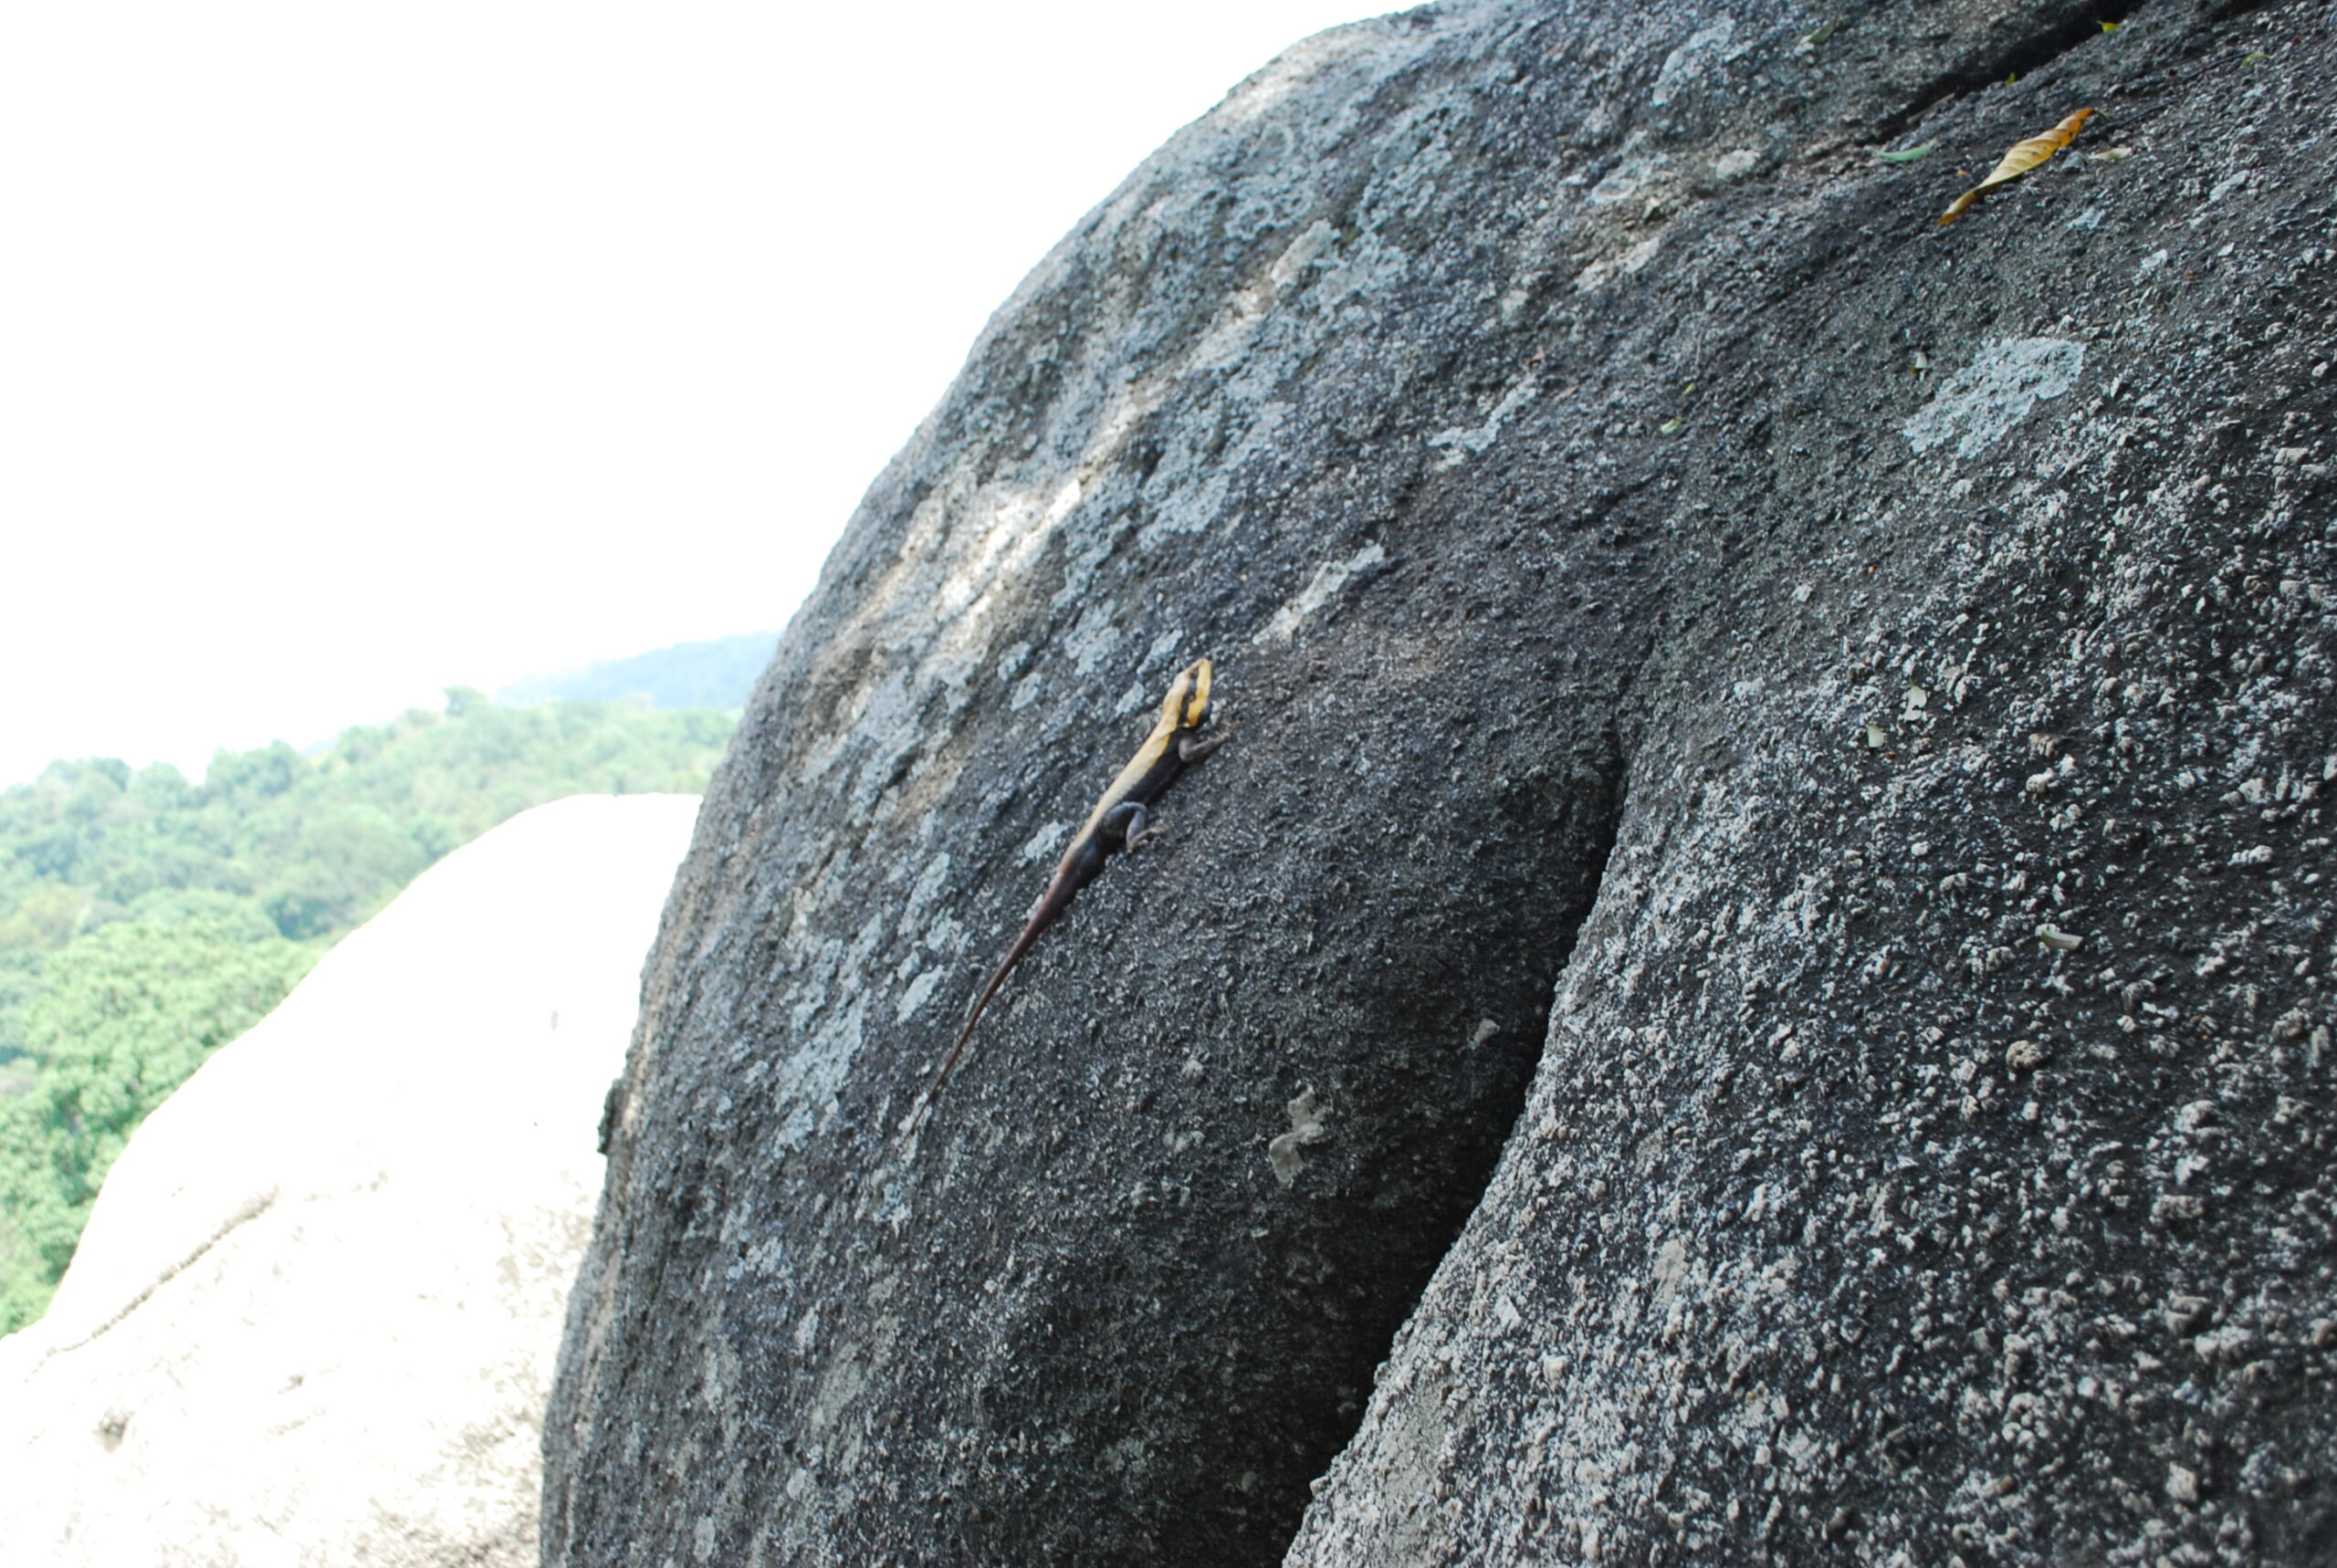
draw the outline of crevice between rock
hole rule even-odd
[[[1936,77],[1913,96],[1907,107],[1878,122],[1872,138],[1879,142],[1891,141],[1944,105],[1995,84],[2035,74],[2104,35],[2104,25],[2118,26],[2148,5],[2151,0],[2120,0],[2078,12],[1975,57],[1969,57]],[[2261,4],[2264,0],[2237,0],[2243,6]]]

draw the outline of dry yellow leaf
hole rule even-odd
[[[2016,180],[2050,159],[2073,141],[2094,110],[2090,108],[2078,110],[2047,131],[2015,144],[1986,178],[1957,198],[1937,221],[1942,226],[1957,219],[1987,191]]]

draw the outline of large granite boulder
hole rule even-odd
[[[0,1343],[0,1562],[137,1568],[148,1564],[518,1564],[534,1560],[540,1423],[565,1296],[583,1244],[601,1174],[594,1129],[634,1017],[641,964],[697,806],[695,797],[576,798],[527,812],[449,856],[331,952],[269,1018],[216,1053],[141,1125],[110,1174],[73,1263],[45,1318]]]
[[[1043,264],[996,318],[948,398],[874,488],[766,676],[698,825],[653,963],[545,1437],[547,1563],[1168,1563],[2311,1561],[2337,1555],[2337,1300],[2323,791],[2337,770],[2331,678],[2333,33],[2324,5],[1858,0],[1827,7],[1462,3],[1337,30],[1292,50],[1147,162]],[[1169,835],[1108,870],[1012,977],[921,1133],[894,1137],[980,978],[1177,666],[1209,653],[1235,737],[1167,798]],[[2012,144],[2091,106],[2077,144],[1947,226],[1934,220]]]

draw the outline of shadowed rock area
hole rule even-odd
[[[1144,165],[1044,262],[994,319],[946,401],[873,489],[760,685],[669,904],[626,1074],[611,1098],[609,1179],[547,1424],[547,1563],[1038,1563],[2315,1561],[2337,1552],[2329,1455],[2337,1437],[2323,791],[2337,770],[2330,679],[2331,14],[2324,5],[1962,4],[1839,7],[1458,5],[1336,30],[1291,50]],[[893,1137],[981,979],[1179,665],[1208,653],[1232,737],[1162,802],[1168,836],[1114,863],[1016,971],[914,1145]],[[1943,230],[1933,220],[2012,144],[2084,106],[2099,112],[2071,149]]]

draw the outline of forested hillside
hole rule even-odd
[[[627,657],[592,664],[580,669],[523,680],[497,692],[498,700],[531,703],[555,699],[593,701],[643,700],[661,709],[707,708],[736,710],[745,706],[779,639],[776,632],[760,632],[674,645]]]
[[[727,714],[578,702],[512,708],[457,687],[442,711],[414,710],[388,725],[352,727],[313,758],[285,745],[218,756],[199,785],[164,763],[136,771],[111,758],[55,763],[35,782],[0,791],[0,1333],[38,1317],[69,1259],[105,1171],[139,1122],[215,1049],[263,1017],[334,941],[369,916],[437,858],[522,810],[571,794],[702,790],[734,725]]]

